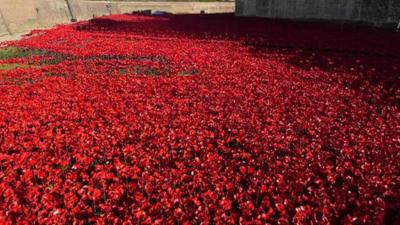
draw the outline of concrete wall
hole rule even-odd
[[[10,33],[8,28],[5,22],[4,21],[2,11],[0,11],[0,37],[3,36],[8,35]]]
[[[58,23],[62,23],[68,20],[68,16],[67,11],[64,0],[4,0],[0,0],[0,35],[7,33],[18,33],[30,30],[35,27],[46,27],[51,26]]]
[[[100,1],[78,0],[69,0],[70,6],[69,8],[66,0],[0,0],[0,38],[6,36],[10,36],[14,34],[27,32],[33,29],[50,27],[62,23],[69,23],[73,17],[79,20],[86,20],[97,16],[124,13],[129,13],[140,10],[165,11],[173,13],[200,13],[201,10],[207,13],[235,12],[235,2],[194,2],[190,3],[178,2],[118,2]]]
[[[188,13],[200,13],[202,10],[206,13],[218,13],[235,12],[235,2],[218,2],[220,3],[212,2],[122,2],[92,1],[71,0],[71,4],[77,16],[77,20],[92,18],[94,14],[95,16],[112,14],[125,13],[130,13],[134,11],[142,10],[163,11],[169,12],[177,14]]]
[[[388,23],[397,23],[400,19],[400,0],[237,0],[236,11],[237,15],[244,16],[257,16],[273,18],[304,19],[312,19],[335,20],[361,22],[365,22],[372,23],[376,25],[382,25]]]

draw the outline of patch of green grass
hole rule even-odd
[[[44,50],[40,50],[34,49],[35,50],[20,48],[21,47],[10,46],[12,47],[0,48],[0,60],[4,60],[14,58],[22,58],[30,56],[39,55],[46,55],[47,53],[48,52]]]
[[[21,51],[16,47],[9,47],[5,48],[1,48],[0,51],[0,60],[8,59],[12,58],[16,58],[21,56]]]
[[[168,72],[167,70],[144,66],[138,65],[136,65],[132,67],[130,71],[132,71],[132,73],[137,75],[152,76],[159,76],[163,74],[167,74]]]
[[[23,64],[15,63],[8,63],[4,64],[0,64],[0,70],[12,70],[17,68],[21,68],[25,69],[30,68],[38,68],[39,66]]]
[[[50,58],[45,58],[41,59],[40,64],[41,65],[54,65],[66,60],[70,60],[70,61],[78,59],[74,56],[69,57],[63,54],[54,52],[46,52],[45,56],[50,56]]]
[[[124,75],[127,74],[127,70],[124,68],[120,68],[118,71],[120,75]]]
[[[67,76],[67,74],[65,73],[48,72],[45,72],[44,74],[49,77],[62,77],[66,78]]]
[[[66,55],[59,53],[54,52],[50,52],[46,50],[38,49],[30,49],[11,46],[12,47],[0,48],[0,60],[5,60],[15,58],[22,58],[34,56],[45,56],[40,60],[39,64],[42,65],[52,65],[57,64],[67,59],[68,58]],[[72,60],[76,59],[76,57],[71,57]]]
[[[195,69],[191,69],[193,70],[186,71],[182,71],[178,73],[178,75],[183,76],[188,76],[195,75],[199,73],[199,71]]]
[[[54,184],[52,182],[48,187],[48,188],[51,192],[54,188]]]
[[[14,69],[19,67],[21,66],[17,63],[12,63],[8,64],[0,64],[0,70],[9,70]]]
[[[0,85],[7,84],[13,84],[19,86],[26,83],[30,83],[31,84],[35,82],[36,81],[31,78],[2,78],[0,81]]]
[[[162,74],[162,71],[159,70],[155,68],[147,68],[142,72],[147,76],[158,76]]]

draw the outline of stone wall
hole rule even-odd
[[[66,8],[64,0],[0,0],[0,35],[7,33],[18,33],[26,31],[38,27],[46,27],[54,25],[54,24],[63,23],[69,20],[68,12]]]
[[[72,6],[77,16],[77,20],[92,18],[94,14],[95,16],[112,14],[127,13],[131,13],[132,11],[145,10],[160,11],[164,11],[173,13],[177,14],[192,13],[200,13],[202,10],[206,13],[218,13],[235,12],[235,2],[139,2],[122,2],[92,1],[70,0]]]
[[[5,18],[1,15],[3,15],[1,11],[0,12],[0,37],[2,36],[9,35],[10,33],[9,29],[8,28],[6,23],[5,23],[3,18]]]
[[[123,13],[129,13],[140,10],[165,11],[173,13],[199,13],[203,11],[207,13],[235,12],[235,2],[191,2],[187,3],[181,2],[119,2],[101,1],[79,0],[69,0],[70,6],[69,8],[66,0],[0,0],[0,37],[9,36],[15,34],[27,32],[36,28],[44,28],[53,26],[57,24],[69,23],[73,17],[78,20],[86,20],[98,16]]]
[[[388,23],[397,23],[400,19],[400,0],[237,0],[237,4],[236,11],[237,15],[246,16],[256,16],[274,18],[301,19],[314,19],[333,20],[357,22],[367,22],[378,26],[387,24]]]

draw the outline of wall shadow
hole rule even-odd
[[[360,87],[366,83],[373,86],[382,85],[385,91],[382,95],[382,104],[387,104],[399,106],[399,99],[395,96],[400,87],[400,34],[388,29],[367,27],[356,25],[331,23],[315,21],[299,21],[241,17],[236,17],[232,14],[182,15],[147,16],[126,14],[107,17],[94,18],[88,22],[78,23],[76,29],[85,32],[98,32],[148,36],[151,37],[186,38],[206,40],[218,40],[237,41],[247,48],[254,57],[264,57],[269,54],[279,54],[286,55],[283,60],[289,65],[306,71],[315,68],[326,72],[345,73],[352,74],[355,78],[344,85],[360,91]]]
[[[256,56],[263,57],[269,54],[277,54],[286,55],[286,57],[282,57],[286,63],[297,68],[307,71],[314,69],[330,73],[351,75],[353,78],[341,84],[346,88],[351,88],[363,94],[366,102],[372,104],[400,106],[400,100],[397,95],[400,89],[400,34],[390,30],[358,26],[346,24],[333,24],[317,22],[299,22],[295,25],[284,21],[277,21],[265,20],[268,24],[275,23],[282,26],[274,28],[275,34],[271,35],[264,33],[260,35],[257,41],[249,41],[244,44],[249,47],[252,54]],[[379,101],[370,97],[369,89],[364,89],[364,87],[370,85],[374,87],[378,86],[383,88]]]

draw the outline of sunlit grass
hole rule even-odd
[[[47,51],[43,50],[38,50],[34,49],[34,50],[17,47],[11,46],[13,47],[0,48],[0,60],[5,60],[13,58],[22,58],[37,55],[46,55],[47,53]]]
[[[32,67],[30,65],[15,63],[8,63],[6,64],[0,64],[0,70],[10,70],[18,68],[24,68],[24,69]]]

